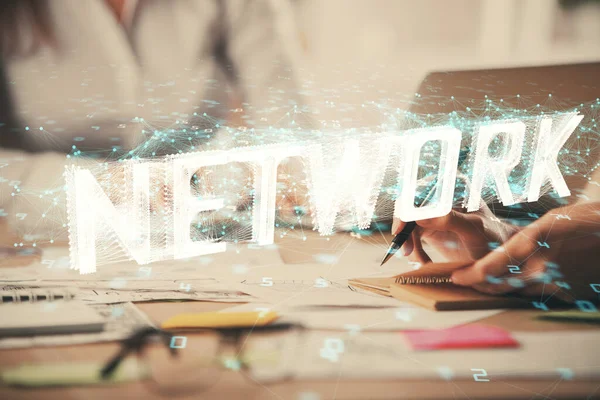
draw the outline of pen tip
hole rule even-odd
[[[394,253],[388,252],[383,259],[380,265],[381,266],[382,266],[390,259],[393,254]]]

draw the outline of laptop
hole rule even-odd
[[[529,108],[531,116],[540,115],[537,106],[555,111],[567,111],[600,98],[600,63],[579,64],[476,70],[436,72],[429,73],[421,83],[417,91],[418,95],[407,110],[420,116],[447,114],[453,111],[461,112],[470,107],[470,112],[474,117],[483,113],[480,108],[488,99],[495,103],[501,102],[519,108]],[[550,193],[540,197],[539,201],[506,207],[497,202],[490,204],[490,208],[499,216],[515,218],[526,218],[531,212],[540,215],[551,209],[577,200],[577,191],[583,189],[587,182],[581,173],[577,175],[565,175],[565,179],[572,194],[569,198],[557,199]],[[576,132],[583,137],[578,139],[574,133],[565,145],[574,148],[580,143],[591,143],[588,167],[595,165],[600,159],[600,136],[595,132]],[[588,125],[592,116],[586,115],[581,125]]]

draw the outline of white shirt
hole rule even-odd
[[[64,154],[73,148],[131,148],[144,139],[144,131],[180,124],[208,124],[228,115],[230,93],[240,93],[248,125],[266,125],[284,115],[298,100],[297,83],[292,72],[297,54],[296,45],[290,38],[288,4],[283,0],[141,0],[126,3],[122,25],[104,0],[54,0],[49,2],[53,33],[58,44],[58,49],[43,47],[32,55],[5,60],[4,67],[12,106],[17,122],[18,134],[25,138],[27,149],[39,152],[34,154],[0,148],[0,206],[12,222],[16,221],[22,235],[38,235],[47,231],[52,239],[64,238],[66,232],[62,173],[67,160]],[[218,47],[231,68],[225,69],[216,56]]]

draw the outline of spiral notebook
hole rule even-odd
[[[452,271],[467,266],[463,263],[455,263],[435,263],[425,264],[421,268],[391,277],[379,278],[359,278],[350,280],[349,284],[357,288],[377,293],[438,311],[510,308],[519,308],[531,306],[531,302],[525,298],[513,296],[488,295],[467,287],[458,286],[452,283],[450,276]]]
[[[0,286],[0,304],[7,303],[28,303],[49,301],[62,300],[70,300],[74,298],[74,294],[67,289],[61,288],[50,288],[34,287],[10,285]]]

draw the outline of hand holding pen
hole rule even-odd
[[[422,249],[420,238],[417,240],[412,240],[411,236],[418,224],[414,221],[408,222],[403,225],[403,221],[395,220],[392,226],[392,232],[395,236],[392,240],[389,248],[380,265],[381,266],[397,253],[404,244],[404,248],[403,250],[404,256],[408,256],[414,251],[419,259],[425,262],[432,261]],[[429,192],[417,207],[423,207],[428,203],[436,192],[438,180],[436,174],[433,178],[433,183],[429,188]],[[465,148],[460,151],[458,163],[459,168],[465,161],[469,152],[469,148]]]
[[[381,266],[385,264],[390,258],[394,256],[397,252],[409,239],[417,225],[416,221],[410,221],[404,225],[399,232],[395,232],[395,236],[392,240],[389,248],[380,265]],[[420,204],[419,207],[426,205],[436,191],[437,177],[434,182],[432,187],[425,198]],[[405,255],[408,255],[406,250],[412,251],[417,245],[414,241],[409,241],[411,247],[410,249],[405,249]],[[421,251],[420,241],[418,245]]]

